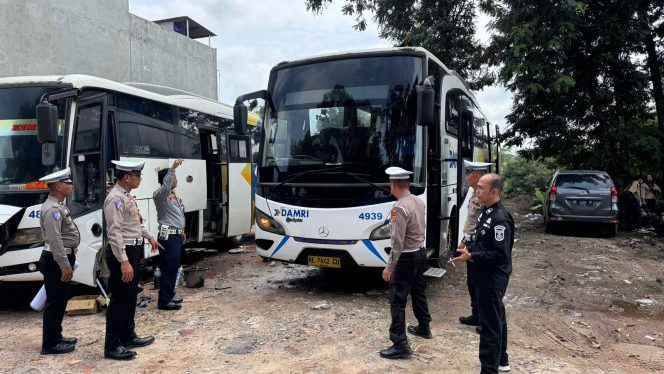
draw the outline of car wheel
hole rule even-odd
[[[616,223],[612,223],[614,224],[609,224],[606,229],[607,231],[607,237],[615,237],[617,236],[618,228],[618,224]]]

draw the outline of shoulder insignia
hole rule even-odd
[[[391,211],[391,219],[392,223],[395,223],[397,219],[397,209],[395,206]]]
[[[52,216],[54,220],[58,221],[61,217],[61,214],[59,210],[53,210],[52,212]]]
[[[491,222],[491,217],[489,217],[486,221],[487,224],[490,224]]]
[[[122,205],[122,201],[118,199],[119,200],[115,200],[113,203],[116,208],[116,209],[120,209],[120,208]]]
[[[505,237],[504,232],[505,234],[505,226],[500,225],[496,225],[494,228],[494,237],[496,241],[503,241]]]
[[[490,208],[486,210],[486,213],[489,214],[493,211],[493,208]]]

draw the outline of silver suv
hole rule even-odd
[[[549,183],[543,207],[545,231],[550,233],[554,227],[566,222],[573,223],[599,223],[605,226],[610,237],[616,236],[618,227],[618,193],[609,175],[604,171],[566,170],[555,173]]]

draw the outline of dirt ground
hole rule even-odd
[[[389,312],[386,286],[380,278],[380,272],[339,272],[263,261],[255,254],[251,243],[246,243],[244,253],[202,251],[188,257],[187,262],[208,268],[204,288],[178,288],[178,295],[185,299],[182,311],[158,311],[155,301],[137,311],[137,332],[141,335],[155,335],[155,345],[137,349],[138,357],[134,361],[122,362],[103,359],[104,314],[64,317],[64,336],[77,336],[79,340],[75,353],[59,356],[40,356],[41,314],[24,308],[0,308],[0,371],[12,373],[70,372],[128,372],[135,373],[187,372],[318,373],[412,372],[479,373],[478,348],[479,337],[472,328],[459,324],[457,318],[468,313],[469,305],[465,284],[465,266],[451,267],[443,278],[429,280],[428,293],[434,340],[409,337],[416,354],[409,360],[392,361],[379,358],[377,351],[388,345]],[[508,317],[510,363],[513,373],[664,373],[664,241],[650,232],[638,233],[620,232],[617,238],[605,238],[584,227],[558,234],[544,234],[540,217],[527,216],[519,202],[508,202],[517,223],[517,237],[513,256],[514,270],[505,300]],[[143,294],[157,300],[147,275]],[[0,298],[16,297],[0,286]],[[412,323],[416,321],[409,310],[406,318]]]

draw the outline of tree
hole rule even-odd
[[[476,29],[474,21],[477,15],[476,0],[346,0],[341,13],[356,17],[355,29],[362,31],[366,29],[365,13],[373,13],[379,28],[379,37],[395,42],[395,46],[420,46],[427,49],[439,58],[447,67],[456,71],[467,79],[473,90],[492,84],[493,78],[485,61],[484,49],[476,38]],[[333,0],[305,0],[307,10],[319,13]]]
[[[644,47],[647,58],[647,66],[650,74],[654,101],[656,107],[657,119],[659,130],[659,139],[660,149],[664,149],[664,91],[662,85],[662,66],[660,54],[657,49],[662,50],[662,40],[664,36],[664,24],[662,20],[664,13],[664,0],[645,0],[640,2],[640,6],[638,11],[638,15],[641,26],[645,31],[644,36]],[[664,163],[661,163],[660,176],[664,176]]]
[[[507,145],[523,146],[527,141],[533,145],[520,153],[532,159],[554,156],[563,164],[575,168],[592,168],[606,170],[612,175],[622,175],[636,172],[629,163],[631,155],[641,153],[630,140],[638,139],[652,151],[637,168],[652,162],[659,162],[660,147],[644,140],[641,132],[651,116],[647,105],[649,99],[648,76],[634,57],[642,49],[646,31],[637,15],[640,6],[638,2],[603,0],[592,0],[584,2],[569,0],[537,0],[525,2],[518,0],[482,1],[482,8],[495,18],[490,27],[495,31],[488,51],[493,62],[501,65],[497,78],[513,92],[513,110],[508,116]]]

